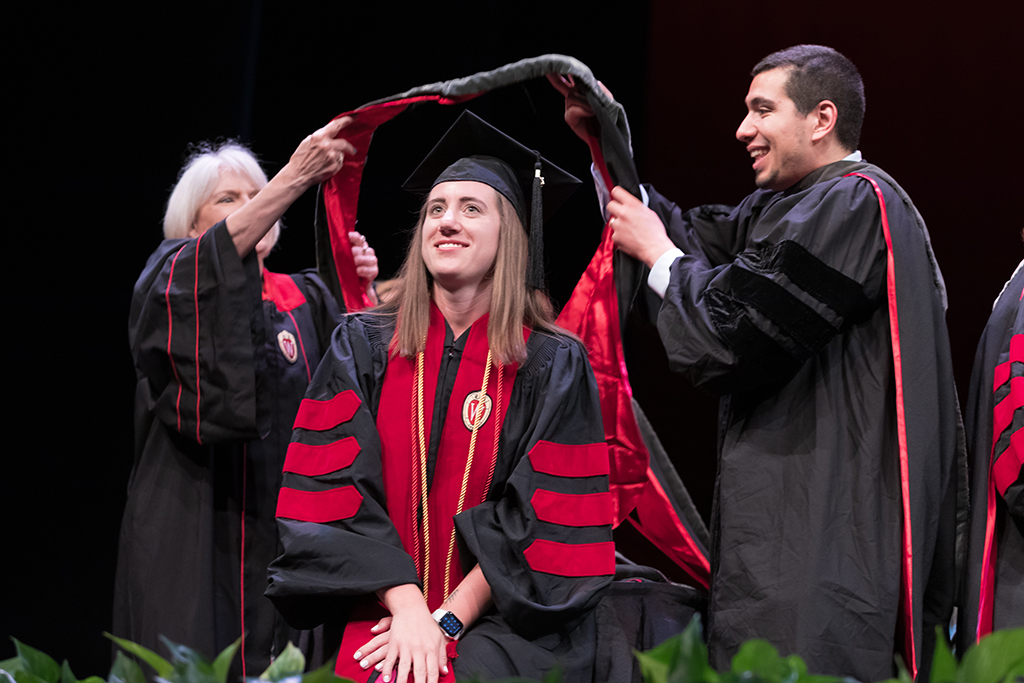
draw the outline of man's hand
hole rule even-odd
[[[627,254],[652,267],[659,257],[675,246],[668,237],[665,227],[656,213],[644,205],[642,201],[620,186],[616,186],[611,193],[612,198],[607,207],[610,225],[613,231],[613,241],[617,247]]]
[[[586,142],[591,137],[587,127],[596,127],[593,111],[586,98],[576,85],[572,75],[547,74],[547,78],[554,88],[565,97],[565,112],[564,117],[566,122],[576,135]],[[598,84],[609,98],[615,100],[610,92],[599,80]]]

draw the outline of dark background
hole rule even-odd
[[[868,105],[861,150],[900,181],[927,220],[949,290],[949,322],[959,393],[966,395],[974,348],[993,300],[1022,256],[1020,152],[1022,59],[1012,34],[1021,24],[1020,2],[852,4],[734,2],[705,7],[667,0],[630,3],[627,10],[604,4],[457,2],[441,6],[300,1],[138,4],[118,12],[82,2],[70,9],[41,10],[32,22],[7,28],[26,42],[11,76],[21,114],[6,136],[46,169],[4,189],[8,205],[20,208],[6,242],[8,335],[7,446],[0,488],[4,540],[0,556],[0,659],[14,655],[9,634],[72,664],[77,675],[106,674],[110,651],[100,632],[109,628],[118,527],[131,465],[134,374],[127,346],[126,324],[132,284],[159,240],[163,205],[189,142],[231,135],[251,143],[272,175],[283,165],[299,140],[341,112],[424,83],[455,78],[549,51],[573,55],[591,67],[626,106],[640,175],[682,205],[737,202],[753,189],[748,156],[733,135],[743,115],[750,68],[768,52],[802,42],[830,44],[855,61],[865,80]],[[561,305],[593,252],[601,229],[584,147],[561,123],[562,100],[543,81],[485,96],[470,107],[586,181],[546,237],[552,295]],[[429,105],[402,115],[378,131],[364,181],[359,224],[381,255],[382,276],[391,275],[400,258],[413,207],[395,188],[456,115],[453,109]],[[635,393],[660,431],[700,510],[707,515],[713,481],[715,402],[668,374],[664,360],[648,352],[632,369]],[[287,229],[267,267],[284,273],[313,265],[311,192],[286,214]],[[651,331],[637,330],[637,338],[653,345]]]

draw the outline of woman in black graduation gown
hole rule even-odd
[[[406,184],[427,193],[393,300],[377,311],[347,316],[338,328],[297,416],[277,511],[285,553],[271,564],[268,595],[294,627],[309,628],[332,619],[346,621],[336,672],[358,679],[429,681],[516,675],[537,676],[560,662],[567,681],[592,680],[597,646],[593,610],[616,573],[607,457],[595,380],[580,341],[554,327],[551,306],[541,288],[541,211],[535,198],[531,215],[526,197],[541,195],[547,215],[576,180],[466,112]]]
[[[135,402],[136,454],[121,531],[114,612],[114,633],[159,651],[161,635],[211,656],[245,633],[239,674],[259,675],[289,639],[288,628],[264,595],[267,565],[279,552],[274,512],[284,456],[296,410],[338,319],[337,306],[321,281],[309,271],[289,277],[264,270],[263,261],[279,235],[278,218],[310,186],[335,174],[353,148],[343,139],[335,139],[348,120],[338,120],[304,139],[283,169],[269,182],[250,150],[233,143],[202,148],[188,161],[170,198],[164,223],[165,239],[150,258],[134,289],[130,318],[130,341],[138,379]],[[368,283],[376,276],[376,259],[358,236],[357,260]]]

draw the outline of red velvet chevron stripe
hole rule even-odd
[[[294,442],[289,445],[283,471],[308,476],[317,476],[340,470],[350,466],[360,451],[360,447],[354,435],[328,444],[317,446]]]
[[[615,542],[608,542],[585,544],[572,544],[560,543],[543,539],[536,539],[523,553],[530,567],[534,571],[568,577],[615,575]]]
[[[542,440],[537,442],[528,455],[531,465],[536,472],[563,477],[584,477],[609,475],[609,465],[607,444],[603,442],[599,443],[579,445],[566,445]]]
[[[276,514],[277,517],[307,522],[323,523],[351,518],[357,513],[363,498],[353,485],[319,492],[310,492],[284,487],[280,490]]]
[[[538,519],[542,521],[560,525],[577,527],[607,525],[614,523],[611,494],[607,492],[588,494],[568,494],[541,489],[537,489],[531,499],[531,504]]]
[[[304,399],[301,403],[293,427],[317,431],[325,431],[352,419],[361,402],[353,390],[347,390],[326,401],[310,399]]]
[[[1014,413],[1024,405],[1024,377],[1020,376],[1010,378],[1010,366],[1014,363],[1024,363],[1024,335],[1014,335],[1010,340],[1009,358],[1007,362],[996,368],[997,377],[1002,374],[1001,370],[1005,365],[1005,379],[998,384],[994,383],[994,390],[1001,388],[1009,380],[1010,392],[994,409],[993,422],[993,447],[1012,424]],[[993,453],[992,476],[997,491],[1003,495],[1009,486],[1015,482],[1021,470],[1023,452],[1019,449],[1021,436],[1018,432],[1011,435],[1009,447],[1002,453]]]
[[[1011,337],[1008,360],[994,368],[993,391],[998,391],[1009,383],[1010,391],[993,409],[993,425],[986,516],[986,527],[982,565],[978,623],[975,637],[979,640],[992,631],[997,550],[995,539],[997,500],[1016,479],[1020,474],[1024,457],[1024,435],[1019,431],[1012,434],[1007,449],[1000,453],[996,453],[996,448],[1006,429],[1012,426],[1014,412],[1024,405],[1024,377],[1011,377],[1012,363],[1024,361],[1024,335],[1015,335]]]

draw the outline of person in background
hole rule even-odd
[[[1022,260],[993,304],[992,312],[977,348],[965,418],[969,451],[972,455],[971,482],[971,523],[965,601],[959,612],[958,633],[961,653],[991,631],[1024,626],[1024,476],[1022,472],[1024,449],[1021,439],[1024,422],[1024,285],[1024,264]]]

